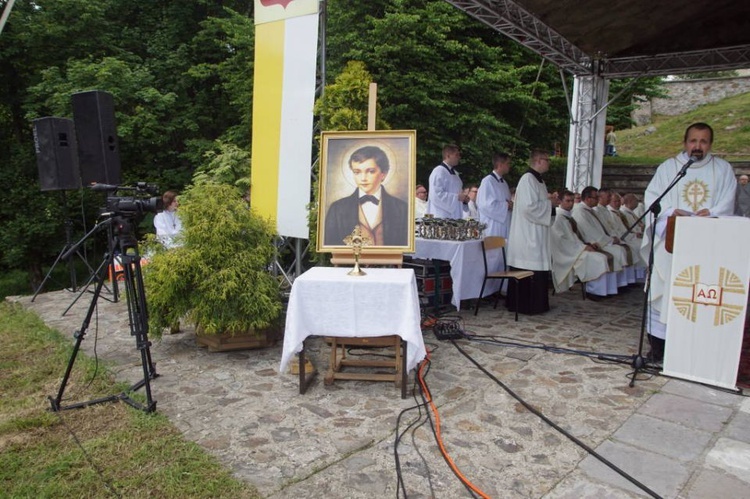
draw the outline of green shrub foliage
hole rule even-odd
[[[203,334],[242,333],[270,326],[280,315],[281,307],[278,282],[269,272],[274,253],[274,231],[272,223],[253,212],[234,187],[226,185],[204,184],[193,187],[180,198],[180,216],[183,222],[183,246],[169,250],[156,252],[143,270],[152,330],[156,333],[180,320],[186,320],[200,329]]]

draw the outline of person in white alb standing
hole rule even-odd
[[[469,198],[463,191],[463,183],[455,167],[459,164],[461,157],[460,149],[457,145],[449,144],[444,147],[442,153],[443,161],[434,168],[429,178],[429,193],[427,213],[437,218],[458,219],[463,218],[463,203]]]
[[[555,198],[550,198],[542,175],[549,170],[549,154],[543,150],[533,150],[529,160],[529,170],[519,179],[514,204],[514,212],[510,227],[507,256],[508,266],[515,270],[529,270],[534,272],[533,278],[521,280],[517,287],[509,286],[506,303],[509,310],[515,311],[515,293],[521,293],[518,312],[526,314],[542,313],[549,310],[548,286],[551,263],[549,243],[552,220],[552,211],[560,202]]]
[[[500,236],[507,239],[510,225],[510,214],[513,204],[510,189],[504,177],[510,170],[511,160],[509,155],[501,152],[492,156],[493,171],[482,180],[478,190],[477,201],[480,222],[486,225],[484,236]]]
[[[164,208],[165,209],[154,217],[154,226],[156,230],[157,239],[161,242],[164,247],[168,249],[180,246],[178,237],[182,230],[182,224],[177,211],[179,204],[177,192],[169,190],[164,193],[162,197]]]

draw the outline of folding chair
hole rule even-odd
[[[507,270],[507,262],[505,248],[505,238],[497,236],[488,236],[481,241],[484,270],[484,277],[480,293],[475,306],[475,315],[477,315],[485,287],[488,280],[493,279],[497,279],[501,281],[501,289],[503,280],[515,280],[516,290],[518,290],[519,281],[533,276],[534,272],[525,270],[511,271]],[[498,271],[490,272],[488,268],[487,252],[496,249],[502,249],[503,265],[504,270]],[[520,292],[515,292],[515,321],[518,321],[519,299]],[[496,308],[499,300],[500,291],[495,301],[494,308]]]

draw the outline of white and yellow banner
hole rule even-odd
[[[310,171],[312,162],[313,114],[316,80],[318,28],[318,0],[255,0],[256,19],[252,143],[252,206],[261,214],[275,219],[278,233],[283,236],[308,239],[307,206],[310,201]]]
[[[254,11],[254,20],[256,25],[269,22],[318,13],[318,0],[255,0]]]

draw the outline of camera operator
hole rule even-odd
[[[176,240],[181,232],[182,226],[177,210],[179,206],[179,202],[177,198],[178,194],[176,191],[168,190],[162,196],[164,210],[154,217],[154,225],[158,240],[168,249],[181,246]]]

